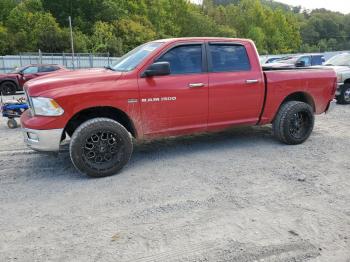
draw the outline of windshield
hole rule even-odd
[[[19,73],[26,67],[20,67],[16,68],[12,71],[9,73]]]
[[[118,71],[125,72],[130,71],[137,67],[147,56],[163,44],[162,42],[150,42],[152,43],[147,43],[138,47],[137,47],[131,51],[120,58],[117,63],[112,66],[111,68],[116,71]]]
[[[349,53],[345,53],[336,56],[328,60],[325,65],[328,66],[350,66],[350,55]]]

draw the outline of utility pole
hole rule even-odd
[[[69,16],[69,22],[70,32],[71,44],[72,60],[73,69],[75,69],[74,58],[74,47],[73,32],[72,27],[71,16]]]

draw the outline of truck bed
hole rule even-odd
[[[291,94],[307,97],[305,98],[314,105],[315,114],[321,114],[325,111],[329,103],[333,98],[336,86],[336,76],[334,70],[330,69],[310,68],[275,68],[263,67],[263,72],[265,80],[265,92],[266,92],[263,112],[260,121],[261,124],[265,124],[271,121],[276,114],[282,101]]]
[[[265,72],[266,71],[293,71],[298,70],[296,71],[305,70],[316,70],[320,68],[316,67],[274,67],[266,66],[262,66],[262,70]]]

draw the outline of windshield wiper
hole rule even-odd
[[[332,64],[325,64],[325,66],[335,66]]]
[[[108,66],[104,66],[104,68],[110,70],[115,71],[109,64]]]

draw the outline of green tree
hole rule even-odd
[[[220,37],[236,37],[236,32],[233,28],[226,25],[217,25],[211,17],[203,15],[198,9],[192,8],[187,14],[183,24],[182,29],[181,36],[208,36],[215,37],[213,36]]]
[[[99,21],[95,23],[94,28],[93,34],[91,38],[90,49],[93,52],[108,52],[112,54],[113,55],[119,55],[123,54],[122,44],[121,39],[117,38],[115,32],[115,27],[111,24],[104,22]]]
[[[266,43],[265,34],[262,28],[257,26],[254,26],[253,28],[252,26],[247,34],[247,37],[255,42],[257,49],[262,53],[268,53],[267,49],[266,48]]]
[[[9,40],[9,35],[6,27],[5,27],[0,24],[0,55],[4,55],[11,51],[10,49]]]
[[[129,18],[124,18],[120,20],[115,23],[116,27],[116,33],[118,37],[122,39],[122,51],[124,52],[128,51],[141,44],[156,39],[156,33],[153,29],[153,26],[147,18],[143,16],[133,16]]]
[[[305,10],[301,13],[300,7],[295,7],[268,0],[204,0],[202,6],[192,4],[186,0],[38,0],[0,0],[0,52],[15,53],[22,51],[35,51],[39,49],[52,52],[70,51],[70,38],[68,26],[68,16],[72,16],[75,42],[75,51],[80,52],[109,52],[114,55],[120,55],[138,45],[147,41],[159,38],[190,36],[213,36],[250,38],[254,40],[260,53],[287,53],[303,51],[335,50],[350,49],[350,15],[345,15],[323,9],[318,9],[311,12]]]
[[[12,9],[16,6],[16,1],[14,0],[1,0],[0,3],[0,22],[3,21],[5,21],[7,18]]]

